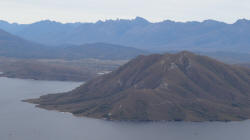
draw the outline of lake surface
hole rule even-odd
[[[21,102],[22,99],[38,97],[44,94],[61,92],[70,90],[80,85],[82,83],[70,82],[41,81],[29,80],[25,80],[5,78],[0,78],[0,140],[250,140],[250,121],[234,122],[227,123],[219,122],[192,123],[190,122],[163,122],[139,123],[117,122],[112,122],[87,118],[83,118],[75,117],[68,113],[64,113],[53,111],[49,111],[37,108],[32,104]]]

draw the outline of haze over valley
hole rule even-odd
[[[100,21],[95,23],[70,23],[64,24],[57,22],[47,20],[38,22],[31,24],[11,24],[5,21],[0,21],[0,53],[2,57],[20,59],[37,59],[35,60],[43,59],[60,60],[74,63],[70,60],[83,61],[82,63],[96,63],[94,62],[86,62],[90,59],[105,60],[113,61],[119,65],[106,68],[109,64],[102,66],[103,63],[94,68],[86,67],[76,70],[76,68],[67,68],[71,66],[60,66],[67,70],[56,76],[46,76],[33,73],[33,77],[27,75],[33,71],[22,67],[21,60],[17,69],[23,69],[18,72],[6,66],[4,70],[6,72],[5,76],[37,79],[70,80],[88,80],[99,72],[113,70],[127,61],[141,54],[159,53],[170,52],[174,53],[183,50],[190,50],[202,55],[206,55],[231,64],[241,63],[247,65],[250,61],[250,57],[248,48],[249,44],[247,36],[250,23],[248,20],[242,19],[232,24],[228,24],[212,20],[208,20],[201,22],[177,22],[166,20],[162,22],[152,23],[141,17],[138,17],[129,21],[125,19]],[[77,78],[73,76],[66,76],[69,71],[74,75],[82,78]],[[18,74],[23,70],[27,74]],[[40,69],[41,73],[46,73],[45,70]],[[81,73],[83,76],[77,76]],[[50,65],[45,67],[51,67],[51,62]],[[56,64],[53,68],[58,67]],[[102,69],[101,67],[106,67]]]
[[[222,0],[218,1],[212,0],[199,1],[195,0],[184,1],[180,0],[128,0],[124,1],[114,0],[99,1],[95,0],[17,0],[1,0],[0,5],[0,140],[134,140],[249,140],[250,136],[250,17],[250,0],[234,1]]]

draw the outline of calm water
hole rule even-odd
[[[68,82],[55,82],[27,80],[0,78],[0,140],[250,140],[250,121],[223,123],[216,122],[212,123],[211,122],[201,123],[170,122],[164,123],[141,123],[109,122],[101,120],[75,117],[68,113],[63,113],[35,108],[34,105],[22,102],[20,100],[28,98],[38,97],[44,94],[71,90],[72,89],[80,85],[82,83]]]

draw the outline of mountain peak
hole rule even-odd
[[[249,24],[250,22],[250,20],[244,19],[240,19],[238,20],[233,24],[239,25],[242,24]]]
[[[191,121],[214,121],[237,120],[241,120],[250,118],[250,104],[248,100],[250,96],[250,70],[229,65],[224,64],[204,56],[196,55],[186,51],[175,54],[165,54],[163,55],[155,54],[147,56],[139,56],[121,67],[117,70],[93,80],[68,93],[54,94],[43,96],[38,99],[26,100],[29,102],[34,103],[43,108],[70,112],[75,115],[92,117],[97,118],[104,118],[112,120],[131,120],[135,121],[156,120],[163,120],[172,121],[176,120]]]
[[[226,23],[214,20],[210,19],[209,20],[205,20],[201,23],[203,23],[207,25],[213,25],[222,24],[226,24]]]
[[[185,51],[181,51],[175,55],[177,55],[188,56],[186,55],[193,56],[197,54],[194,53],[189,51],[183,50]]]
[[[60,24],[62,23],[50,20],[42,20],[33,24],[43,24],[41,25],[46,24]]]
[[[9,24],[11,23],[6,22],[8,21],[0,20],[0,23]]]
[[[133,20],[140,23],[149,23],[149,21],[144,18],[138,16]]]

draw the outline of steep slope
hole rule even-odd
[[[131,120],[142,121],[151,120],[184,121],[217,121],[242,120],[250,118],[250,69],[228,65],[209,58],[204,56],[196,55],[189,52],[181,52],[177,54],[174,54],[139,56],[111,73],[97,78],[69,92],[60,94],[51,94],[42,96],[38,99],[26,100],[32,103],[38,104],[38,107],[55,110],[70,112],[75,115],[99,118],[106,118],[112,120]]]
[[[49,55],[48,50],[45,46],[27,41],[23,39],[8,33],[2,30],[0,30],[0,56],[13,57],[18,57],[27,58],[32,57],[34,58],[43,56],[44,57],[48,55]]]
[[[23,39],[8,33],[2,30],[0,30],[0,56],[20,58],[35,58],[58,59],[82,59],[86,58],[107,59],[130,59],[140,54],[146,54],[147,52],[139,49],[117,45],[104,43],[98,43],[79,45],[69,45],[53,46],[55,47],[37,44]]]
[[[16,33],[23,30],[25,27],[29,25],[29,24],[24,25],[26,24],[22,24],[12,23],[12,24],[2,20],[0,20],[0,29],[2,29],[12,34]]]

